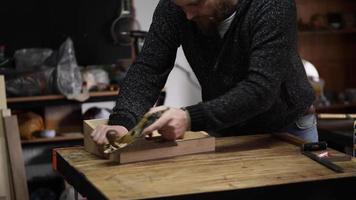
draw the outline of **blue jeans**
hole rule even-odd
[[[292,126],[290,126],[287,131],[287,132],[300,138],[308,142],[318,142],[319,139],[318,138],[317,123],[316,118],[314,114],[311,114],[300,117]]]

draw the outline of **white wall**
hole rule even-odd
[[[177,53],[176,65],[177,64],[183,67],[183,69],[176,67],[174,68],[169,76],[165,87],[167,94],[166,98],[165,105],[177,107],[192,105],[201,101],[201,92],[199,84],[187,61],[181,48],[180,48]],[[150,24],[151,24],[153,12],[159,1],[160,0],[134,0],[134,4],[136,11],[136,18],[140,24],[142,30],[148,31]]]

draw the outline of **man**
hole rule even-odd
[[[177,49],[181,44],[189,62],[201,85],[203,102],[183,109],[177,108],[171,108],[163,114],[161,118],[144,130],[147,134],[157,129],[167,139],[172,140],[182,137],[185,131],[189,129],[193,131],[204,130],[215,136],[224,136],[240,134],[247,134],[289,131],[309,141],[317,141],[317,135],[314,116],[309,109],[314,99],[314,95],[305,73],[301,60],[298,55],[297,47],[296,10],[294,0],[161,0],[155,11],[152,23],[143,48],[137,59],[132,65],[122,86],[108,126],[102,126],[96,129],[92,134],[93,139],[100,144],[106,143],[105,132],[111,129],[119,131],[119,136],[123,135],[132,128],[148,109],[152,107],[174,64]],[[163,106],[150,109],[150,113],[166,108]]]

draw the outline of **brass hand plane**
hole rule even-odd
[[[104,153],[109,154],[114,152],[127,146],[135,141],[136,139],[144,137],[143,130],[147,127],[152,124],[161,117],[163,113],[170,109],[166,107],[166,109],[152,113],[146,114],[143,117],[134,128],[130,130],[127,134],[123,136],[118,138],[117,136],[117,132],[114,130],[110,130],[108,131],[106,136],[108,140],[109,143],[104,146]]]

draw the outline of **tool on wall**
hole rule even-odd
[[[113,39],[115,45],[131,45],[133,41],[131,31],[140,29],[139,24],[135,19],[132,12],[131,11],[131,0],[120,0],[121,4],[119,14],[119,16],[112,22],[110,30],[112,39]]]
[[[335,164],[329,160],[325,157],[319,156],[313,153],[313,151],[317,151],[326,150],[327,148],[327,143],[325,142],[316,142],[314,143],[305,143],[301,145],[301,148],[302,154],[317,162],[334,171],[340,173],[344,172],[343,168]]]

